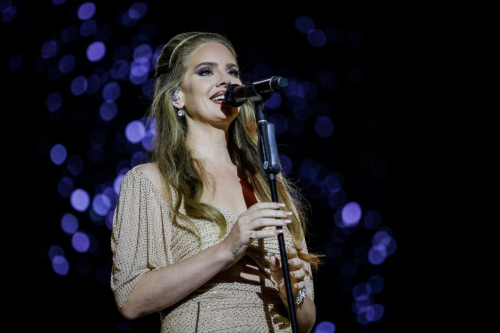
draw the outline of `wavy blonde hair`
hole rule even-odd
[[[211,221],[220,227],[220,239],[224,236],[227,230],[226,220],[219,210],[212,206],[201,202],[203,192],[207,185],[208,176],[201,162],[194,158],[186,143],[187,126],[184,117],[177,117],[177,111],[172,102],[172,94],[180,86],[187,68],[189,55],[200,45],[207,42],[216,42],[225,45],[237,60],[237,55],[232,43],[225,37],[219,34],[206,32],[187,32],[176,35],[164,46],[158,58],[155,71],[155,91],[149,110],[149,122],[154,121],[155,132],[150,153],[152,162],[158,167],[162,179],[166,197],[174,211],[174,224],[179,219],[183,221],[187,228],[200,238],[199,230],[191,220],[193,218]],[[267,178],[261,172],[259,164],[257,126],[252,102],[248,101],[240,107],[238,116],[229,127],[228,148],[232,162],[238,167],[241,176],[260,200],[268,202],[272,200]],[[296,187],[280,172],[276,178],[276,190],[281,202],[286,204],[286,209],[293,211],[292,222],[287,227],[291,233],[295,246],[301,259],[311,264],[314,269],[318,269],[322,255],[306,253],[301,248],[301,242],[306,230],[305,203]],[[174,201],[168,190],[172,190],[178,199]],[[185,214],[179,210],[183,201]]]

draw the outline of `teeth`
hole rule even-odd
[[[225,100],[225,96],[224,95],[220,95],[220,96],[214,98],[213,100]]]

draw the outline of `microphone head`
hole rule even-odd
[[[288,80],[285,78],[277,76],[273,76],[271,79],[271,81],[270,85],[274,91],[278,91],[288,86]]]
[[[245,103],[245,101],[244,99],[240,101],[236,100],[236,97],[234,93],[235,88],[239,86],[238,84],[232,84],[226,89],[225,93],[224,98],[225,96],[225,102],[227,102],[229,104],[234,107],[239,107]]]

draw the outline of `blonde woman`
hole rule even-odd
[[[277,235],[282,231],[285,241],[297,323],[300,332],[311,332],[316,316],[311,268],[317,269],[321,256],[308,253],[305,237],[306,227],[302,204],[296,191],[282,173],[278,175],[276,184],[280,203],[272,202],[267,179],[260,170],[257,146],[257,136],[253,105],[248,101],[238,109],[224,102],[224,94],[229,84],[241,84],[236,53],[230,41],[220,34],[201,32],[187,32],[173,37],[164,47],[157,61],[155,72],[155,92],[149,112],[155,135],[149,163],[139,165],[128,171],[122,181],[119,198],[114,215],[111,244],[113,259],[111,286],[118,308],[124,317],[131,320],[154,313],[160,314],[162,332],[291,332]]]

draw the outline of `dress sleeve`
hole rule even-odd
[[[111,236],[111,248],[113,260],[110,285],[115,297],[116,304],[120,308],[130,295],[135,285],[144,273],[158,269],[171,263],[169,259],[169,249],[171,230],[171,222],[169,213],[162,204],[161,196],[145,176],[139,171],[132,169],[125,174],[121,184],[119,198],[114,212]]]

